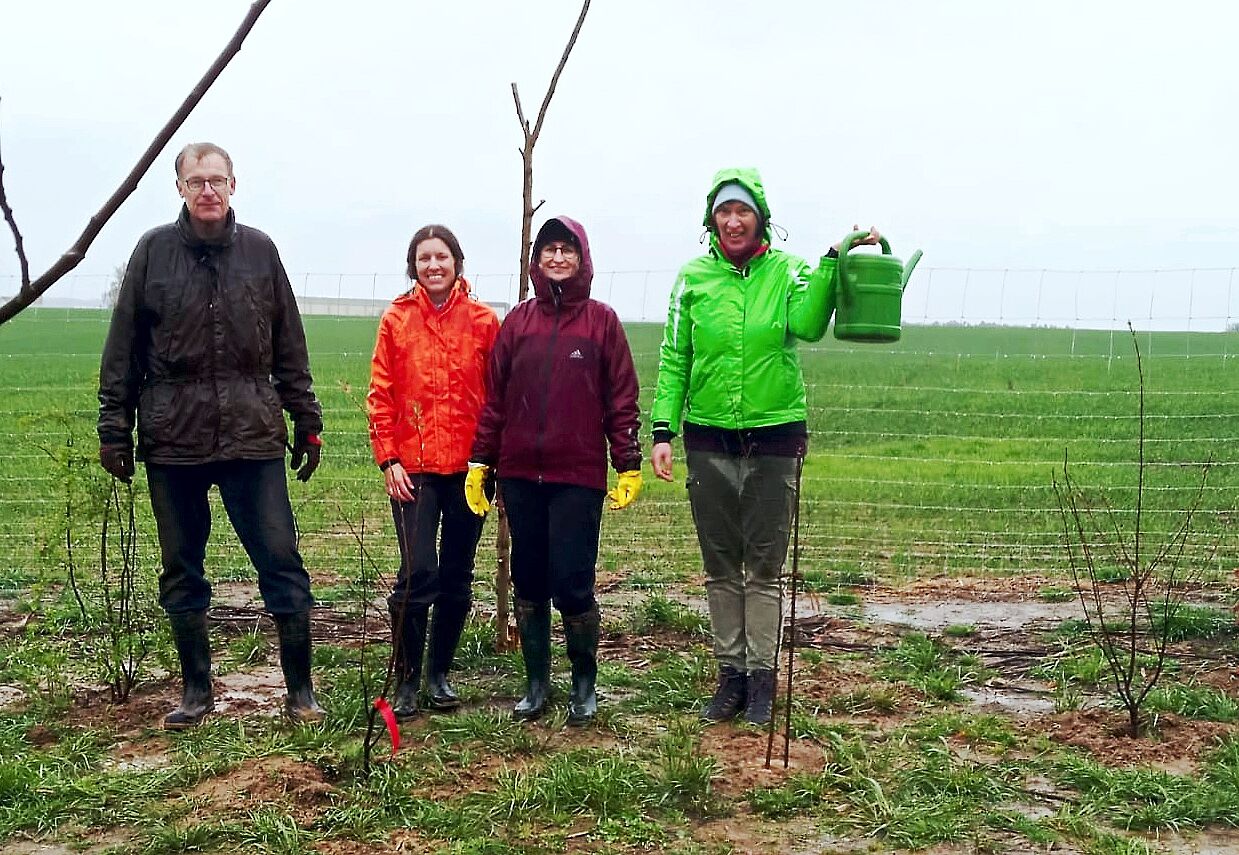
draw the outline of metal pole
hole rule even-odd
[[[792,684],[794,668],[796,620],[796,600],[799,551],[800,501],[803,463],[806,449],[802,446],[796,458],[796,475],[792,523],[793,531],[791,584],[790,639],[787,645],[788,657],[784,736],[785,740],[783,761],[785,770],[789,766],[790,734],[790,720],[792,700]],[[768,726],[765,768],[770,768],[775,724],[775,718],[773,709]],[[777,663],[778,653],[776,653],[776,687],[777,685]],[[780,619],[780,637],[783,623]]]

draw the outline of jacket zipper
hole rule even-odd
[[[549,346],[544,364],[543,377],[544,396],[540,423],[536,446],[536,457],[538,461],[538,483],[542,483],[545,466],[543,456],[543,444],[549,407],[551,371],[553,363],[553,357],[559,331],[561,306],[560,301],[556,300],[555,320]]]

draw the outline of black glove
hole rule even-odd
[[[309,433],[303,433],[298,431],[292,449],[292,456],[290,462],[290,469],[295,470],[297,479],[303,482],[308,482],[320,463],[322,441],[317,434]]]
[[[134,455],[132,446],[101,444],[99,454],[99,460],[101,467],[116,479],[124,483],[129,484],[135,471]]]

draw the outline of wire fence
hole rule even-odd
[[[1168,537],[1191,507],[1198,508],[1186,555],[1218,579],[1239,567],[1234,521],[1239,510],[1239,372],[1237,366],[1235,270],[1078,272],[919,269],[904,297],[904,337],[890,345],[860,345],[828,339],[799,348],[808,394],[811,445],[804,476],[801,568],[822,589],[880,579],[938,574],[1061,574],[1067,567],[1055,480],[1062,482],[1064,466],[1085,487],[1115,540],[1135,526],[1137,485],[1144,482],[1141,523],[1151,549]],[[109,316],[101,308],[108,277],[76,277],[0,331],[0,593],[15,597],[43,581],[63,579],[71,545],[76,561],[89,563],[97,549],[98,525],[74,503],[86,479],[101,477],[94,462],[97,368]],[[367,441],[364,401],[377,314],[408,282],[399,276],[295,276],[311,346],[312,367],[327,426],[323,468],[308,485],[290,484],[306,557],[322,600],[349,596],[363,547],[389,578],[398,564],[390,511]],[[605,514],[599,568],[603,580],[622,576],[633,587],[700,584],[700,559],[684,487],[682,456],[677,446],[677,482],[651,483],[632,508]],[[662,322],[674,271],[598,273],[593,294],[613,304],[627,321],[646,411],[653,397]],[[248,561],[221,513],[212,533],[208,564],[216,582],[253,579]],[[157,573],[158,553],[140,466],[136,483],[142,562]],[[473,278],[478,296],[501,307],[515,302],[515,276]],[[483,595],[494,561],[494,522],[488,521],[478,559]],[[1135,355],[1137,344],[1144,358],[1144,421]],[[1143,470],[1138,445],[1142,423],[1145,440]]]
[[[1007,326],[1124,330],[1129,321],[1141,330],[1215,332],[1239,329],[1239,293],[1236,289],[1236,268],[1198,268],[1163,270],[1086,270],[939,268],[920,266],[910,280],[904,297],[903,318],[909,324],[993,324]],[[402,274],[297,273],[289,276],[304,314],[343,316],[378,316],[390,301],[410,286]],[[662,322],[676,274],[675,269],[597,272],[593,280],[592,295],[612,306],[624,321]],[[107,308],[114,280],[111,275],[72,275],[57,283],[37,304],[48,307]],[[475,296],[503,310],[519,301],[519,277],[509,273],[469,275]],[[16,294],[18,279],[0,276],[0,295]]]

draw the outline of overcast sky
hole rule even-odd
[[[1234,56],[1239,4],[1224,2],[923,2],[755,2],[748,0],[595,0],[553,101],[535,157],[535,199],[546,199],[541,215],[566,212],[586,224],[599,271],[667,271],[699,252],[703,195],[715,168],[749,164],[762,170],[775,221],[791,233],[786,249],[814,258],[856,222],[882,227],[898,256],[923,247],[925,267],[1120,268],[1235,267],[1239,262],[1239,63]],[[410,233],[429,221],[455,228],[473,274],[512,272],[519,244],[520,138],[509,86],[515,80],[532,118],[579,10],[578,0],[416,2],[273,0],[238,55],[90,250],[78,273],[105,273],[126,259],[141,232],[176,215],[173,156],[183,143],[209,139],[231,150],[236,166],[238,216],[274,236],[290,273],[398,274]],[[249,7],[243,0],[12,1],[0,15],[0,141],[7,188],[35,275],[66,250],[231,36]],[[18,271],[8,232],[0,233],[0,280]]]

